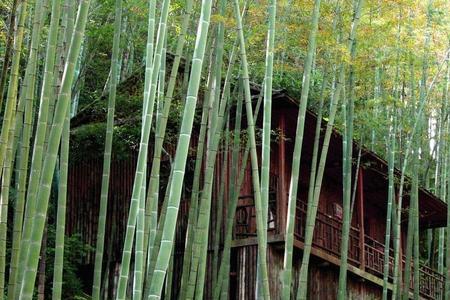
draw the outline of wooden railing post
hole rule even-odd
[[[279,174],[278,178],[279,180],[278,184],[277,207],[277,222],[278,228],[277,232],[285,236],[285,231],[287,215],[287,209],[286,176],[286,165],[285,156],[286,152],[285,145],[285,115],[281,111],[279,121],[279,128],[280,134],[278,148],[278,169]]]
[[[359,238],[360,254],[360,268],[365,271],[365,264],[366,266],[365,257],[365,242],[364,219],[364,196],[363,187],[364,189],[363,182],[363,169],[361,166],[358,173],[358,179],[357,183],[358,187],[358,198],[359,216],[359,220],[360,228],[359,232],[360,234]]]

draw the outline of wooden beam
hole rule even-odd
[[[359,221],[360,228],[359,232],[360,234],[359,238],[360,256],[360,268],[365,271],[365,241],[364,218],[364,188],[363,173],[363,169],[361,166],[358,175],[358,179],[357,183],[358,187],[358,199]]]
[[[240,239],[236,239],[232,241],[231,246],[233,248],[240,247],[244,247],[248,246],[257,245],[257,237],[250,237],[248,238]],[[284,237],[284,235],[276,234],[268,234],[267,241],[270,244],[283,243],[285,242]]]

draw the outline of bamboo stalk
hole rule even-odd
[[[112,50],[111,67],[111,73],[112,75],[109,90],[108,109],[107,118],[103,164],[102,184],[101,189],[100,204],[98,224],[96,246],[94,273],[92,292],[92,296],[93,300],[97,300],[100,299],[104,245],[108,200],[109,191],[110,171],[112,146],[114,126],[115,103],[116,97],[116,90],[118,78],[118,58],[120,47],[120,42],[122,15],[122,0],[115,0],[115,11],[114,34]]]
[[[356,32],[355,28],[357,28],[360,20],[362,8],[365,0],[360,0],[354,3],[354,12],[349,40],[350,61],[349,82],[349,93],[350,95],[348,108],[345,107],[347,101],[343,100],[343,112],[347,118],[344,130],[343,145],[343,153],[344,157],[343,162],[343,217],[340,258],[341,256],[341,259],[338,288],[338,299],[343,300],[347,298],[347,284],[348,254],[351,217],[351,187],[352,171],[353,149],[353,123],[354,113],[355,87],[354,68],[351,62],[355,61],[356,51]]]
[[[211,13],[211,0],[202,0],[201,13],[196,38],[196,42],[192,62],[191,72],[185,106],[176,153],[174,164],[174,171],[170,186],[169,201],[166,218],[163,227],[161,243],[152,278],[150,289],[149,299],[159,299],[162,291],[164,280],[169,262],[174,240],[174,235],[180,200],[181,195],[182,185],[184,178],[185,167],[195,111],[202,67],[204,56],[208,32]]]
[[[160,20],[156,42],[156,47],[150,72],[146,75],[152,79],[144,92],[144,113],[138,159],[129,212],[125,240],[122,255],[122,262],[120,268],[120,275],[118,285],[118,289],[116,297],[117,300],[126,298],[126,291],[129,274],[129,270],[137,217],[142,187],[145,181],[144,175],[147,164],[147,159],[149,138],[153,115],[153,112],[159,74],[159,70],[161,63],[162,51],[165,38],[168,14],[170,4],[170,0],[165,0],[162,4]],[[144,266],[138,266],[140,270]]]
[[[186,8],[182,23],[181,31],[178,37],[175,53],[166,93],[164,96],[164,102],[155,137],[155,144],[152,162],[152,167],[150,175],[149,189],[146,202],[146,224],[150,224],[150,220],[155,220],[155,213],[157,206],[157,198],[155,198],[159,181],[159,174],[161,159],[161,154],[170,110],[181,58],[186,40],[186,36],[192,13],[193,1],[189,0],[186,3]],[[153,267],[155,262],[151,262],[151,258],[153,255],[154,241],[146,242],[148,239],[149,231],[146,226],[144,241],[144,249],[147,249],[147,279],[148,283],[147,285],[149,289]],[[157,232],[154,224],[150,227],[150,231]],[[187,64],[184,68],[188,69]],[[156,232],[152,235],[156,236]],[[197,158],[196,163],[199,161]]]
[[[13,0],[11,6],[11,10],[8,22],[9,23],[8,32],[6,40],[5,51],[2,68],[0,75],[0,111],[2,111],[3,101],[4,90],[6,82],[6,78],[8,74],[8,71],[10,63],[10,59],[12,52],[15,32],[16,16],[17,8],[20,0]]]
[[[261,298],[266,299],[270,299],[269,283],[268,279],[267,262],[266,264],[267,241],[264,223],[263,210],[263,206],[261,198],[258,161],[256,149],[255,124],[253,117],[248,67],[245,42],[242,25],[242,18],[240,14],[239,0],[234,0],[234,12],[237,24],[237,31],[240,47],[240,55],[242,66],[242,76],[244,87],[245,103],[249,138],[250,142],[250,153],[252,169],[252,180],[254,192],[254,199],[256,211],[257,234],[258,244],[258,266],[260,269],[260,278],[262,289],[262,293]]]
[[[70,111],[67,110],[61,139],[60,160],[60,171],[58,191],[57,216],[56,226],[55,249],[54,269],[53,280],[52,299],[58,300],[62,297],[63,275],[64,251],[65,224],[66,220],[67,187],[68,175],[69,151],[70,127]]]
[[[14,40],[13,55],[10,70],[10,76],[3,119],[0,134],[0,166],[3,166],[4,162],[5,154],[8,141],[9,130],[14,120],[17,99],[19,75],[20,59],[22,52],[22,46],[24,35],[25,20],[27,19],[27,9],[28,1],[26,0],[22,0],[18,20],[18,24],[16,34]]]
[[[50,133],[48,150],[45,156],[39,190],[37,200],[36,215],[34,219],[26,268],[21,286],[20,295],[21,299],[31,299],[33,294],[40,249],[45,223],[52,180],[56,162],[58,147],[61,137],[63,124],[67,109],[69,109],[69,96],[73,80],[74,70],[74,65],[78,56],[85,28],[90,2],[90,0],[82,0],[80,3],[75,29],[69,51],[68,60],[66,63],[60,95],[58,97],[52,129]]]
[[[282,291],[284,299],[289,299],[292,282],[292,268],[293,246],[296,207],[297,203],[297,193],[300,170],[300,165],[303,142],[303,138],[305,118],[309,94],[310,78],[314,53],[316,50],[316,37],[318,28],[318,24],[320,16],[320,10],[321,0],[315,0],[311,20],[311,24],[308,41],[308,48],[304,68],[302,83],[302,88],[299,111],[298,114],[293,156],[288,201],[287,218],[285,231],[286,241],[283,264],[283,277],[282,281],[283,287]]]

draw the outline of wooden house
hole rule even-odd
[[[351,226],[349,248],[348,293],[351,299],[380,299],[382,290],[385,226],[388,188],[387,179],[387,163],[373,152],[361,148],[361,166],[358,172],[354,210]],[[317,215],[309,273],[308,299],[335,299],[339,274],[342,215],[342,136],[335,130],[332,135]],[[298,102],[283,91],[273,93],[272,125],[281,137],[272,142],[270,193],[268,233],[268,257],[271,299],[281,299],[280,275],[283,267],[286,216],[292,157],[298,109]],[[235,219],[231,257],[230,282],[230,299],[255,299],[257,246],[255,216],[250,169],[247,165],[247,173],[241,190]],[[102,164],[100,159],[70,166],[67,233],[80,232],[87,243],[95,245],[96,218],[99,206]],[[106,250],[105,259],[110,274],[117,273],[124,233],[121,229],[125,227],[136,162],[135,157],[124,161],[113,161],[108,212]],[[316,119],[316,114],[308,111],[306,117],[298,197],[297,201],[294,250],[294,290],[296,289],[303,247],[306,204]],[[446,226],[447,205],[424,188],[419,190],[420,230]],[[420,295],[425,299],[443,299],[444,275],[428,267],[420,266]],[[189,195],[187,192],[179,213],[173,280],[175,287],[179,285],[188,208]],[[405,214],[402,220],[402,253],[405,254],[406,234],[406,216],[409,200],[407,196],[403,203]],[[212,287],[208,280],[204,299],[210,298]],[[216,218],[216,196],[213,196],[212,221]],[[218,164],[215,171],[219,179],[223,168],[231,167]],[[354,157],[359,153],[359,146],[354,143]],[[94,254],[85,262],[92,267]],[[177,299],[177,288],[173,288],[172,299]],[[195,159],[195,150],[188,155],[190,160]],[[252,90],[255,95],[260,92],[255,85]],[[208,241],[212,250],[212,232]],[[210,267],[208,267],[207,279],[211,276]],[[213,194],[217,196],[218,184]],[[223,242],[224,228],[221,233]]]
[[[388,170],[387,163],[374,153],[363,148],[361,152],[361,161],[356,182],[356,196],[351,224],[349,244],[348,294],[351,299],[381,299],[383,277],[384,247],[388,188],[387,175]],[[342,136],[335,130],[331,139],[320,198],[313,240],[313,246],[309,272],[308,299],[335,299],[338,286],[342,216]],[[282,137],[277,143],[272,143],[271,160],[271,201],[269,205],[268,261],[270,273],[270,286],[272,299],[280,299],[282,286],[279,279],[283,266],[286,214],[298,109],[298,102],[282,91],[273,94],[272,124]],[[232,256],[233,262],[230,280],[235,299],[254,299],[256,272],[257,242],[256,237],[255,212],[251,190],[251,182],[248,178],[241,193],[236,215]],[[296,289],[300,268],[304,237],[307,206],[307,197],[315,131],[317,116],[309,110],[306,115],[296,214],[294,252],[294,289]],[[419,189],[420,230],[446,226],[446,204],[425,189]],[[420,296],[426,299],[443,299],[444,276],[431,268],[422,265],[420,269]],[[407,213],[410,199],[406,196],[403,202],[404,215],[402,219],[401,250],[403,261],[406,247]],[[356,162],[360,147],[354,142],[354,161]],[[325,125],[323,121],[322,138],[325,131]],[[353,175],[357,172],[353,163]],[[400,177],[400,172],[396,169],[396,175]],[[392,272],[393,258],[390,258]]]

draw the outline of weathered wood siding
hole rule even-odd
[[[257,246],[251,246],[241,247],[233,249],[233,254],[237,263],[235,267],[236,276],[233,278],[236,288],[230,290],[231,295],[231,299],[255,299],[256,279],[257,251]],[[337,299],[339,269],[312,256],[309,271],[309,276],[308,299],[315,300],[332,300]],[[270,290],[272,299],[281,299],[281,291],[282,287],[279,276],[283,268],[283,250],[274,245],[268,246],[268,263],[270,266]],[[348,293],[349,299],[381,299],[382,288],[368,282],[364,282],[354,276],[349,275],[348,280]],[[301,260],[301,254],[297,252],[294,257],[293,268],[293,274],[294,292],[298,287],[298,279]]]

